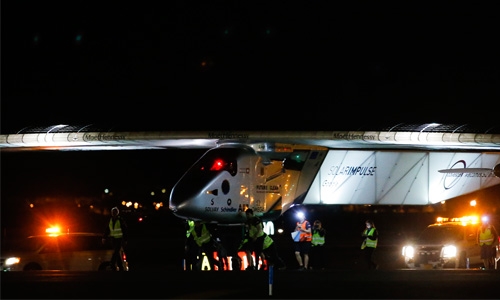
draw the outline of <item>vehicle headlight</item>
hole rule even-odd
[[[456,246],[452,245],[447,245],[442,248],[442,257],[445,258],[453,258],[457,256],[457,250]]]
[[[20,258],[18,257],[10,257],[6,259],[4,263],[7,266],[9,266],[20,263]]]
[[[415,251],[413,246],[404,246],[402,249],[402,254],[404,257],[413,258],[414,256]]]

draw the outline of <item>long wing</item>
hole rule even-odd
[[[0,151],[67,150],[110,150],[192,148],[209,149],[179,180],[171,191],[169,207],[177,216],[189,219],[200,219],[218,223],[235,224],[241,223],[243,208],[251,208],[271,219],[295,205],[306,204],[393,205],[422,205],[433,204],[491,186],[500,184],[500,128],[480,128],[467,125],[452,125],[432,124],[410,125],[401,124],[390,127],[373,130],[339,131],[140,131],[104,130],[95,126],[71,126],[61,125],[44,128],[30,128],[16,133],[0,135]]]
[[[255,144],[262,143],[263,147],[273,147],[274,143],[296,144],[322,146],[331,149],[397,149],[420,150],[435,150],[500,151],[500,127],[494,128],[484,128],[467,125],[449,125],[433,123],[429,124],[400,124],[375,130],[335,131],[123,131],[112,129],[104,129],[94,125],[84,126],[57,125],[44,128],[27,128],[13,134],[0,134],[0,151],[38,150],[115,150],[138,149],[179,148],[213,148],[222,143],[235,142],[245,144]]]

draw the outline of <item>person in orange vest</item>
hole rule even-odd
[[[299,265],[299,270],[307,270],[309,265],[309,252],[311,247],[312,237],[312,227],[309,221],[307,221],[303,212],[299,212],[298,215],[299,220],[296,224],[295,231],[299,237],[294,240],[294,244],[295,256],[297,261]]]
[[[481,248],[480,255],[484,265],[484,269],[494,269],[494,260],[496,255],[495,251],[497,247],[495,247],[498,242],[498,236],[497,232],[495,228],[489,221],[488,217],[482,217],[482,223],[478,231],[477,238],[477,242]]]
[[[364,253],[365,260],[367,264],[368,269],[378,269],[378,265],[373,261],[373,255],[378,243],[378,231],[375,226],[374,222],[371,220],[367,220],[365,223],[365,228],[362,233],[363,240],[361,248]]]

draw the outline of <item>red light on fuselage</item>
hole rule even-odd
[[[211,168],[209,169],[212,171],[218,171],[223,169],[224,167],[224,161],[222,159],[219,159],[215,160]]]

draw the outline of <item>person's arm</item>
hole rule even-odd
[[[324,237],[326,234],[326,229],[325,229],[322,227],[319,231],[319,235],[322,237]]]
[[[102,243],[105,244],[106,240],[109,236],[110,232],[109,223],[106,223],[106,225],[102,238]]]
[[[103,239],[105,239],[109,237],[110,231],[109,227],[107,227],[103,234]]]
[[[371,240],[375,240],[378,239],[378,231],[375,227],[373,234],[373,235],[370,236],[369,234],[367,237],[368,238]]]
[[[312,233],[312,227],[309,221],[306,221],[306,229],[303,231],[307,233]]]
[[[493,245],[497,245],[499,243],[498,232],[497,232],[495,227],[492,224],[491,229],[492,227],[493,239],[494,237]]]
[[[258,231],[257,236],[260,236],[263,232],[263,223],[261,219],[259,219],[261,218],[257,219],[257,223],[258,221],[257,225]]]
[[[120,220],[120,222],[121,226],[123,235],[123,241],[127,242],[129,234],[128,226],[126,222],[122,217]]]

